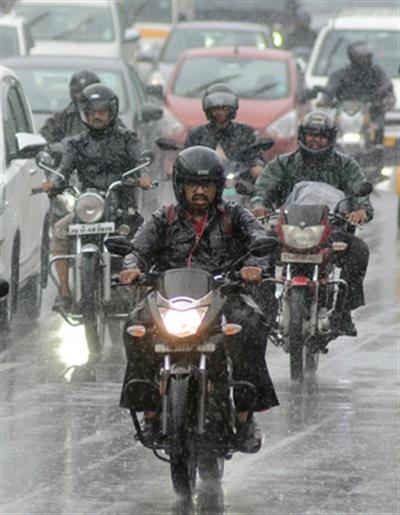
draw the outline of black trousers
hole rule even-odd
[[[228,301],[224,313],[228,321],[237,323],[242,325],[242,331],[234,336],[224,337],[224,347],[227,351],[233,363],[233,380],[238,381],[246,381],[252,383],[256,389],[256,396],[249,397],[249,391],[235,394],[235,404],[238,411],[249,411],[252,407],[256,411],[261,411],[279,405],[273,384],[269,374],[265,358],[268,329],[263,314],[252,300],[246,296],[238,295]],[[143,411],[155,411],[159,404],[159,397],[157,389],[148,384],[133,383],[130,387],[125,386],[133,379],[144,379],[152,382],[156,377],[162,358],[159,354],[155,353],[151,335],[140,338],[130,337],[124,329],[124,342],[126,354],[128,361],[122,391],[120,403],[121,407]],[[216,380],[223,380],[225,371],[223,346],[219,351],[210,356],[211,372]],[[147,325],[151,323],[150,317],[146,306],[143,302],[132,314],[131,319],[127,322],[127,326],[136,323]]]

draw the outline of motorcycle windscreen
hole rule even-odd
[[[157,289],[164,298],[169,299],[177,297],[189,297],[197,300],[203,297],[209,292],[215,288],[215,283],[212,276],[206,271],[195,269],[181,268],[183,269],[173,269],[163,273],[158,280]]]
[[[315,181],[301,181],[295,185],[292,191],[286,200],[283,207],[289,209],[291,205],[302,206],[307,206],[316,205],[328,207],[329,211],[333,212],[337,204],[345,198],[345,193],[329,184]],[[340,205],[346,210],[345,201]]]

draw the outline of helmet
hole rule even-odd
[[[372,62],[372,51],[366,42],[362,41],[357,41],[349,44],[347,50],[348,56],[352,64],[358,66],[370,66]]]
[[[114,124],[118,114],[119,103],[116,95],[109,87],[99,84],[93,84],[88,86],[83,90],[81,99],[79,103],[79,109],[82,121],[90,128],[87,117],[89,114],[95,111],[102,111],[109,110],[111,114],[111,119],[109,125]]]
[[[69,83],[70,93],[71,98],[73,99],[81,94],[84,89],[91,84],[100,83],[99,77],[95,73],[86,70],[82,70],[73,74],[71,78]]]
[[[323,159],[331,155],[336,141],[337,129],[331,118],[327,113],[320,111],[313,111],[305,116],[303,123],[299,126],[298,139],[300,151],[303,157],[318,159]],[[305,144],[305,134],[316,134],[326,136],[328,139],[328,145],[321,149],[310,149]]]
[[[220,83],[211,86],[206,90],[202,100],[202,107],[208,119],[210,119],[210,112],[212,108],[228,106],[231,110],[231,119],[235,118],[238,107],[238,98],[229,87],[224,84]]]
[[[176,198],[179,203],[185,203],[185,198],[183,192],[183,185],[188,182],[211,182],[217,185],[216,201],[221,201],[225,180],[223,164],[220,158],[216,152],[208,147],[200,146],[194,146],[183,150],[178,155],[174,164],[172,177],[174,190]]]

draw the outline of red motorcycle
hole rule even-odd
[[[347,243],[330,237],[334,228],[341,225],[344,232],[349,225],[343,213],[347,210],[345,204],[354,197],[368,195],[372,190],[371,183],[363,183],[358,192],[350,197],[345,197],[344,193],[325,183],[303,181],[297,184],[283,207],[279,210],[277,222],[274,229],[279,241],[280,251],[277,264],[281,271],[280,277],[267,279],[277,284],[278,310],[277,331],[271,338],[275,344],[284,348],[290,355],[290,374],[292,379],[302,379],[305,374],[316,372],[320,352],[326,353],[328,343],[338,336],[338,324],[341,319],[348,288],[347,282],[340,278],[335,263],[335,255],[347,249]],[[343,294],[338,295],[341,289]]]

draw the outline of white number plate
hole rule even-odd
[[[185,352],[214,352],[216,347],[214,343],[206,343],[199,345],[195,347],[189,345],[187,346],[181,346],[174,348],[170,347],[163,343],[155,344],[155,352],[162,353]]]
[[[307,263],[318,264],[322,263],[322,254],[299,254],[283,252],[281,254],[281,261],[287,263]]]
[[[115,232],[115,222],[103,222],[105,223],[85,224],[73,224],[69,226],[69,235],[79,235],[102,234]]]

